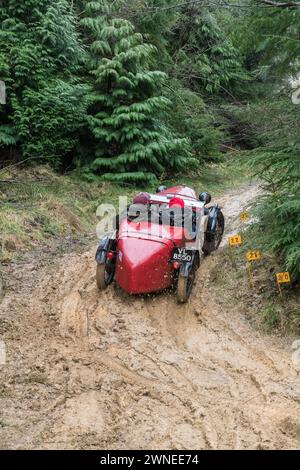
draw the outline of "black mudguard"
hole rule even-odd
[[[106,236],[101,240],[97,250],[95,258],[97,263],[100,264],[105,264],[106,260],[107,252],[114,248],[114,243],[115,245],[116,241],[108,236]]]
[[[209,218],[206,232],[205,241],[209,243],[213,242],[214,240],[215,235],[218,221],[217,222],[218,216],[218,214],[220,210],[220,208],[218,205],[211,208],[210,209]]]
[[[180,275],[183,277],[187,278],[189,275],[189,273],[193,265],[192,263],[183,263],[180,268]]]
[[[209,211],[209,217],[206,231],[205,236],[204,244],[202,250],[207,256],[217,249],[216,244],[216,232],[220,218],[224,221],[224,217],[222,213],[221,209],[218,205],[210,208]],[[223,227],[224,230],[224,224]]]
[[[189,275],[190,270],[192,269],[194,265],[196,265],[196,269],[198,269],[200,265],[200,261],[199,252],[197,251],[195,251],[193,258],[194,259],[190,262],[186,262],[182,263],[179,271],[180,275],[187,278]]]

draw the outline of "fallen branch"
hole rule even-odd
[[[28,161],[33,160],[43,159],[46,157],[42,156],[39,156],[41,157],[29,157],[24,160],[21,161],[14,164],[12,164],[0,169],[0,172],[4,172],[7,171],[7,170],[21,165]]]
[[[258,4],[259,3],[262,3],[269,6],[278,8],[287,9],[285,8],[292,9],[299,9],[300,7],[300,3],[298,2],[278,2],[271,0],[256,0]]]
[[[49,179],[44,179],[26,180],[17,180],[9,179],[7,180],[0,180],[0,184],[4,183],[4,184],[8,183],[9,184],[23,184],[40,183],[49,183],[53,182]]]

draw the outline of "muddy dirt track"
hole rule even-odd
[[[76,252],[60,255],[43,252],[28,256],[22,263],[9,266],[4,274],[6,287],[0,308],[0,339],[5,340],[7,349],[7,365],[0,367],[0,448],[71,449],[189,449],[300,448],[300,379],[292,363],[290,343],[274,337],[262,335],[248,324],[241,309],[226,310],[217,300],[214,292],[213,275],[222,259],[222,252],[205,259],[199,272],[190,303],[185,306],[177,306],[172,292],[145,298],[128,296],[112,285],[104,294],[97,291],[94,276],[95,265],[94,260],[95,244],[83,253]],[[221,199],[230,232],[234,229],[236,216],[255,198],[258,189],[251,187],[225,194]]]

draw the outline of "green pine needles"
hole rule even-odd
[[[300,275],[300,157],[300,143],[299,140],[293,144],[287,141],[284,145],[261,149],[254,154],[250,164],[260,169],[260,176],[265,182],[266,196],[264,196],[257,208],[257,214],[259,218],[259,225],[256,226],[256,234],[264,249],[277,254],[279,258],[284,260],[286,269],[292,272],[295,278]]]
[[[5,81],[7,93],[7,104],[0,107],[0,148],[12,147],[15,152],[23,156],[43,158],[51,164],[58,169],[63,161],[78,145],[78,132],[84,124],[87,87],[77,75],[84,53],[77,29],[77,20],[67,0],[25,0],[21,1],[1,1],[0,16],[0,79]]]
[[[272,100],[259,102],[248,107],[248,113],[247,117],[260,142],[264,142],[250,153],[248,158],[250,166],[264,184],[264,194],[259,200],[256,211],[258,223],[253,225],[253,236],[256,237],[262,249],[276,254],[283,267],[292,272],[294,280],[300,275],[300,155],[299,120],[299,106],[292,103],[290,95],[279,97],[275,94]]]
[[[90,16],[81,21],[89,33],[94,37],[90,47],[91,55],[89,66],[92,79],[93,92],[89,95],[88,126],[95,140],[94,151],[95,157],[90,166],[91,170],[107,180],[122,182],[152,182],[164,172],[178,170],[187,164],[188,157],[187,140],[175,138],[164,122],[163,117],[165,113],[171,110],[171,102],[161,94],[161,88],[166,76],[164,72],[151,70],[150,65],[152,55],[155,50],[154,46],[144,42],[143,36],[135,31],[134,27],[129,21],[119,18],[112,18],[106,13],[110,11],[106,2],[90,2],[87,7]]]

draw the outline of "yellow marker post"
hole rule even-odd
[[[252,263],[255,261],[261,260],[262,258],[262,254],[260,251],[256,251],[252,250],[253,251],[248,251],[246,254],[247,263],[247,267],[249,283],[250,288],[253,288],[254,286],[253,271],[252,267]]]
[[[277,273],[276,276],[277,282],[280,284],[286,283],[290,283],[291,281],[291,277],[289,272],[285,272],[281,273]]]
[[[229,250],[231,262],[236,269],[236,263],[234,259],[233,252],[233,248],[236,247],[237,247],[242,245],[242,239],[241,235],[237,234],[228,238],[230,250]]]
[[[245,222],[248,220],[249,220],[250,216],[248,212],[241,212],[240,215],[240,221]]]
[[[262,253],[259,251],[248,251],[246,255],[246,258],[248,262],[258,261],[262,259]]]
[[[241,246],[243,242],[242,243],[242,239],[241,235],[236,235],[229,237],[229,243],[230,247],[239,246]]]
[[[281,273],[277,273],[276,276],[277,285],[279,292],[280,296],[282,296],[282,293],[281,284],[286,284],[291,282],[291,277],[289,272],[283,272]]]

